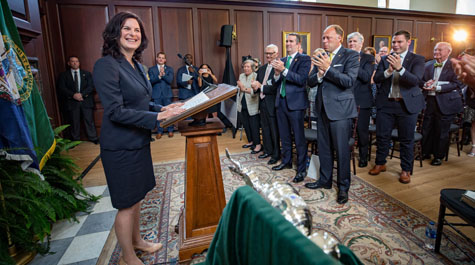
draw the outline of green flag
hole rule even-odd
[[[2,36],[0,43],[1,64],[0,71],[0,98],[4,103],[8,101],[17,106],[21,106],[26,121],[26,125],[34,147],[31,151],[36,153],[40,171],[49,157],[54,152],[55,146],[55,142],[54,135],[44,104],[33,77],[28,59],[24,52],[23,46],[10,9],[6,0],[1,0],[0,21],[0,29]],[[7,132],[10,139],[14,138],[18,126],[9,126],[4,123],[2,132]],[[10,147],[27,149],[27,146],[18,146],[13,139],[12,143],[8,143],[7,147]],[[12,120],[11,117],[4,117],[2,113],[2,120]],[[11,130],[4,130],[6,128]]]

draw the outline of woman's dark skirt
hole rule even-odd
[[[101,149],[101,157],[113,207],[119,209],[123,209],[128,208],[141,201],[149,191],[153,189],[156,184],[149,144],[140,149],[132,150],[109,150]]]

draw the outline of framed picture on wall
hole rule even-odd
[[[284,31],[282,36],[283,38],[283,55],[284,57],[287,56],[287,52],[285,42],[288,34],[292,33],[296,33],[300,36],[301,42],[302,53],[305,54],[309,55],[311,53],[310,50],[310,32],[294,32],[290,31],[288,32]]]
[[[411,38],[411,42],[409,48],[407,49],[411,52],[416,53],[417,43],[417,38]]]
[[[388,47],[388,51],[390,51],[391,47],[391,38],[393,37],[386,35],[374,35],[373,40],[373,45],[376,51],[376,53],[379,53],[379,50],[383,47]]]

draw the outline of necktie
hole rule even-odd
[[[442,67],[443,65],[443,63],[434,63],[434,67],[437,68],[438,67]]]
[[[332,53],[330,53],[329,57],[330,55],[330,61],[334,60],[333,59],[334,54]]]
[[[76,92],[80,92],[79,88],[78,75],[77,71],[74,71],[74,87],[76,91]]]
[[[286,80],[286,79],[284,76],[283,78],[281,92],[281,96],[284,97],[286,96],[285,86]],[[291,58],[290,54],[287,58],[287,60],[285,66],[286,69],[289,69]]]
[[[265,96],[263,92],[263,88],[266,84],[271,71],[272,67],[269,67],[269,65],[266,69],[265,75],[263,81],[262,81],[260,97],[262,100]]]

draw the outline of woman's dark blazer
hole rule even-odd
[[[139,149],[150,143],[151,137],[151,129],[155,128],[157,119],[157,112],[150,111],[150,104],[152,92],[152,87],[146,76],[142,67],[139,63],[136,63],[138,70],[134,69],[127,60],[123,57],[117,59],[110,56],[105,56],[97,61],[94,67],[93,74],[94,84],[104,108],[100,139],[101,148],[109,150],[128,150]],[[157,106],[156,108],[161,108],[161,106]]]

